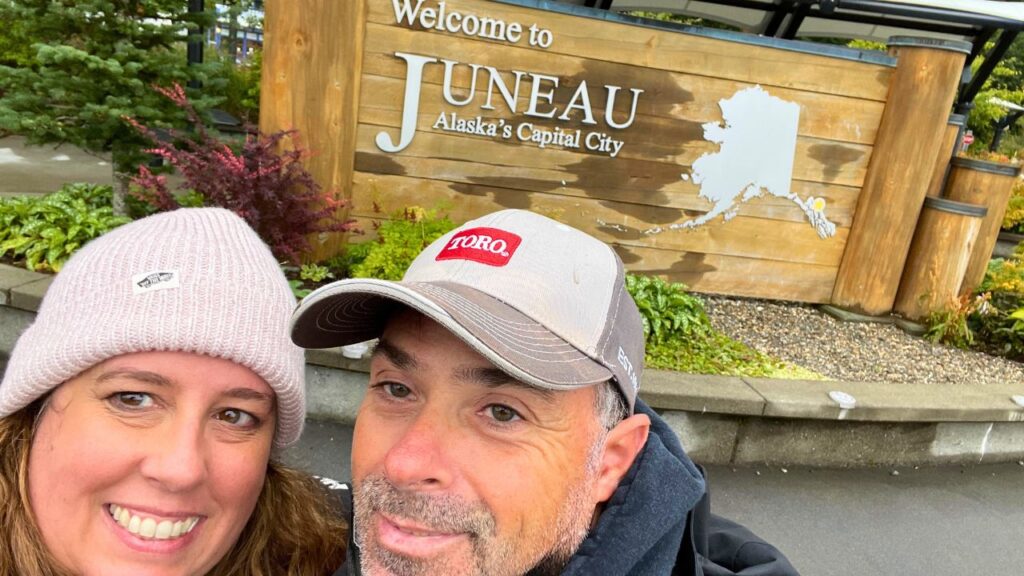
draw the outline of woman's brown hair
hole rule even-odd
[[[271,461],[268,466],[266,478],[254,512],[235,545],[208,576],[311,576],[330,575],[344,560],[349,526],[328,500],[326,490],[308,475]],[[47,550],[32,516],[27,484],[29,455],[37,416],[44,402],[38,401],[32,405],[0,420],[0,524],[7,536],[0,538],[0,575],[37,576],[70,576],[56,562]]]

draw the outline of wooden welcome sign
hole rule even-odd
[[[662,28],[598,11],[542,0],[278,0],[267,3],[261,129],[298,129],[302,145],[312,151],[309,167],[327,190],[352,201],[351,215],[367,223],[409,206],[440,207],[458,222],[504,207],[528,208],[582,229],[612,244],[632,271],[661,275],[701,291],[811,302],[830,302],[878,139],[897,59],[881,54],[690,28]],[[936,130],[944,130],[948,107],[936,113]],[[931,147],[928,174],[938,148]]]

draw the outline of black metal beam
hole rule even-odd
[[[983,51],[986,44],[992,37],[995,34],[996,30],[992,28],[985,28],[972,38],[972,50],[965,63],[965,68],[970,68],[977,57],[980,56]]]
[[[787,23],[786,27],[782,33],[781,38],[788,39],[794,39],[796,36],[798,31],[804,20],[810,12],[811,8],[810,5],[802,4],[797,7]]]
[[[794,3],[790,0],[781,0],[772,10],[772,15],[766,27],[762,32],[763,36],[773,37],[777,34],[785,18],[794,8]]]
[[[984,57],[984,62],[981,64],[968,85],[961,93],[957,101],[960,104],[973,101],[984,84],[1018,35],[1018,31],[1014,30],[1003,30],[1000,34],[996,45]]]

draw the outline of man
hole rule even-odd
[[[338,574],[455,575],[643,575],[796,574],[780,553],[742,528],[710,517],[702,472],[689,460],[668,426],[637,397],[643,367],[644,345],[640,314],[624,286],[623,264],[607,245],[575,229],[527,211],[505,210],[474,220],[427,246],[399,283],[355,278],[323,287],[306,298],[293,316],[292,339],[303,347],[332,347],[380,337],[371,361],[370,386],[357,417],[352,450],[354,535],[348,561]]]

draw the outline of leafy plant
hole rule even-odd
[[[641,314],[645,338],[649,344],[657,345],[674,339],[706,335],[710,330],[710,323],[700,300],[686,292],[682,284],[670,283],[656,276],[626,274],[626,288],[636,303]]]
[[[294,296],[300,300],[304,298],[312,292],[312,290],[304,287],[303,281],[300,279],[289,279],[288,283]]]
[[[993,353],[1015,359],[1024,358],[1024,313],[1024,298],[1021,294],[1006,292],[993,292],[986,295],[986,303],[971,318],[971,326],[981,347]]]
[[[433,241],[455,228],[455,224],[446,216],[439,216],[435,210],[427,210],[421,207],[413,206],[393,215],[392,219],[382,222],[377,229],[378,238],[376,242],[365,242],[366,248],[350,247],[354,252],[353,256],[362,257],[362,261],[350,261],[350,276],[377,278],[389,280],[400,280],[411,263],[420,252]]]
[[[925,323],[927,327],[924,337],[935,343],[941,342],[959,348],[966,349],[971,347],[974,343],[974,334],[968,323],[968,319],[975,311],[979,304],[973,296],[965,295],[958,299],[952,304],[929,315]]]
[[[300,279],[304,281],[317,283],[325,280],[334,278],[333,274],[328,267],[313,263],[309,264],[303,264],[300,269],[299,275]]]
[[[21,260],[29,270],[50,271],[58,272],[70,256],[79,248],[92,239],[128,221],[128,218],[113,215],[111,206],[112,188],[108,186],[85,184],[69,184],[56,192],[39,197],[16,197],[0,200],[0,256]]]
[[[181,87],[177,85],[170,89],[155,88],[183,110],[192,128],[188,135],[171,129],[170,139],[158,137],[155,131],[133,120],[128,120],[157,146],[148,151],[166,160],[184,179],[178,190],[186,193],[185,198],[197,199],[207,206],[219,206],[232,210],[248,222],[279,258],[295,263],[311,248],[308,237],[320,233],[357,231],[352,220],[340,221],[336,215],[347,203],[322,194],[320,188],[301,162],[306,153],[298,148],[278,152],[285,137],[294,135],[294,131],[281,131],[268,135],[247,135],[237,151],[228,144],[209,133]],[[158,211],[172,210],[182,205],[182,197],[172,194],[168,187],[166,176],[152,173],[146,166],[140,166],[137,175],[132,178],[131,195]]]
[[[1010,259],[992,259],[976,295],[962,298],[948,309],[937,312],[928,319],[929,328],[926,336],[934,341],[947,343],[961,348],[972,347],[1013,359],[1024,359],[1024,246],[1018,246]]]

